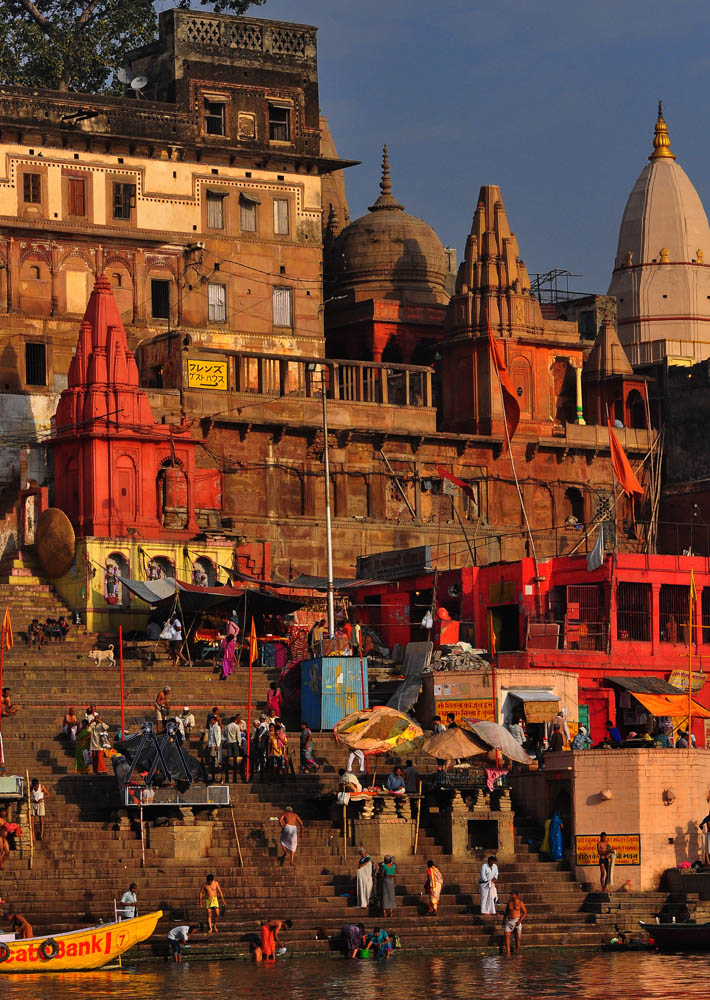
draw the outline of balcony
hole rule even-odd
[[[208,352],[186,350],[183,356],[183,386],[190,409],[206,417],[217,416],[230,422],[261,422],[320,426],[323,386],[326,392],[329,422],[334,429],[361,428],[385,432],[430,433],[436,431],[436,412],[432,399],[432,370],[426,367],[316,358],[212,350]],[[218,370],[220,386],[208,384]]]

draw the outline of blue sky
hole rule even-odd
[[[475,0],[299,0],[270,0],[249,14],[318,25],[321,107],[329,119],[340,156],[364,161],[347,172],[347,188],[352,218],[364,213],[376,196],[382,142],[389,143],[395,194],[410,212],[433,224],[443,243],[463,249],[481,183],[499,183],[510,222],[530,272],[559,267],[584,275],[573,283],[578,290],[606,292],[624,203],[650,151],[658,97],[662,98],[674,150],[707,207],[710,203],[710,108],[708,99],[710,5],[690,0],[584,0],[580,4],[561,0],[501,0],[483,5]]]

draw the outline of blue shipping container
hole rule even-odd
[[[363,660],[365,703],[363,707],[363,684],[359,657],[332,656],[302,661],[301,666],[301,717],[312,730],[332,730],[338,721],[347,715],[369,705],[367,658]]]

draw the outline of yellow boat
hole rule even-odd
[[[138,917],[58,934],[52,937],[36,937],[0,943],[0,974],[78,971],[98,969],[116,959],[130,948],[151,936],[162,914],[161,910]]]

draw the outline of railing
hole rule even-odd
[[[422,408],[432,407],[432,370],[426,367],[316,358],[293,358],[280,355],[210,351],[210,355],[223,354],[228,361],[227,388],[234,392],[276,397],[320,398],[324,383],[328,400]],[[187,357],[193,359],[189,351]]]

